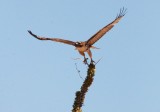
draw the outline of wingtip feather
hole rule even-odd
[[[123,17],[127,12],[127,8],[123,8],[125,7],[121,8],[119,14],[118,13],[116,19],[119,18]]]

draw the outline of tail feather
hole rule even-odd
[[[89,48],[96,49],[101,49],[96,47],[94,47],[96,46],[92,46]]]

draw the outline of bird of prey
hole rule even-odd
[[[126,10],[127,9],[123,8],[119,10],[121,11],[120,12],[115,19],[115,20],[110,23],[101,29],[99,31],[86,41],[78,41],[76,42],[68,40],[57,38],[50,38],[38,36],[34,34],[29,30],[28,31],[32,36],[40,40],[49,40],[62,43],[70,45],[75,46],[76,50],[78,50],[79,53],[84,57],[84,61],[83,61],[86,65],[87,61],[87,58],[85,56],[85,52],[87,52],[91,60],[91,62],[94,62],[92,58],[92,54],[90,49],[93,48],[97,48],[92,45],[95,43],[111,29],[112,29],[113,26],[120,21],[122,17],[126,14]]]

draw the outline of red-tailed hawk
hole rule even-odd
[[[116,19],[109,24],[104,27],[95,34],[90,38],[86,41],[80,42],[82,41],[73,42],[73,41],[57,38],[49,38],[38,36],[34,34],[30,31],[28,31],[32,36],[40,40],[49,40],[57,42],[59,42],[70,45],[75,46],[79,53],[83,56],[84,56],[84,63],[86,63],[87,59],[85,56],[85,52],[87,52],[91,60],[91,62],[95,62],[92,59],[92,54],[90,48],[97,48],[92,45],[96,42],[106,33],[117,23],[119,22],[122,17],[126,14],[126,10],[127,9],[123,8],[119,10],[121,11],[120,12],[117,16]]]

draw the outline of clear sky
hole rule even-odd
[[[1,0],[0,3],[0,65],[0,112],[66,112],[71,111],[76,92],[84,81],[79,76],[76,70],[75,63],[77,63],[78,68],[81,72],[81,75],[84,79],[86,75],[86,66],[79,60],[73,60],[73,58],[82,58],[74,48],[74,47],[48,41],[40,41],[32,37],[28,34],[27,30],[31,30],[36,34],[48,37],[54,37],[67,39],[75,41],[79,40],[83,41],[88,39],[100,29],[115,19],[116,16],[119,12],[120,8],[125,7],[128,9],[127,13],[118,24],[98,42],[94,45],[100,49],[98,50],[92,50],[93,54],[93,59],[96,61],[102,57],[102,59],[96,66],[96,72],[94,82],[87,94],[83,108],[83,112],[103,112],[160,112],[160,32],[159,28],[160,24],[160,15],[159,0],[86,0],[11,0]]]

